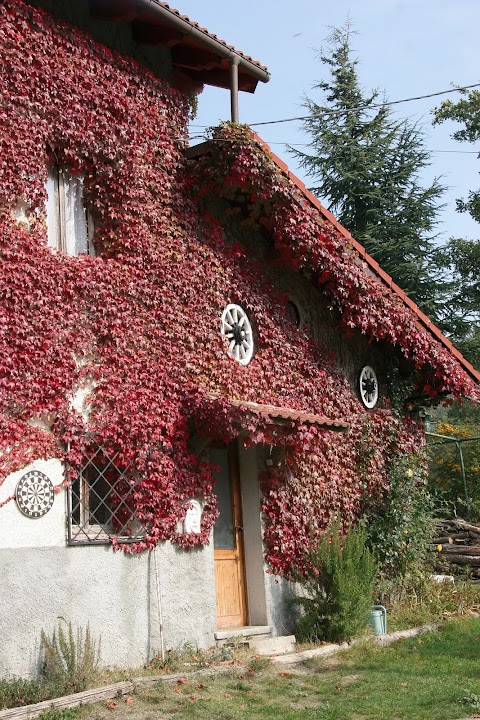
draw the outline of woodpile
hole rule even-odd
[[[461,575],[480,581],[480,524],[471,523],[459,518],[451,520],[441,520],[438,525],[438,536],[432,539],[430,547],[432,565],[436,572],[449,575]]]

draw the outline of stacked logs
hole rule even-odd
[[[438,525],[438,536],[432,539],[430,547],[432,564],[436,572],[452,575],[462,575],[480,581],[480,525],[471,523],[459,518],[451,520],[441,520]]]

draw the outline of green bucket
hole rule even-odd
[[[385,607],[380,605],[374,605],[370,613],[368,624],[372,628],[375,635],[381,635],[387,633],[387,612]]]

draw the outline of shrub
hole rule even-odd
[[[427,462],[424,454],[420,453],[399,458],[390,471],[390,489],[384,498],[381,506],[365,514],[367,533],[367,544],[374,553],[385,579],[394,579],[401,587],[404,577],[408,574],[416,574],[423,568],[429,543],[434,534],[436,521],[434,515],[433,501],[427,487]]]
[[[365,545],[366,532],[363,526],[351,528],[343,538],[338,524],[334,524],[306,556],[306,569],[303,575],[297,574],[295,579],[302,586],[303,594],[296,597],[294,602],[302,607],[303,613],[297,624],[297,638],[302,641],[315,641],[324,640],[339,642],[350,639],[366,627],[372,602],[372,590],[377,571],[377,565],[372,553]]]
[[[58,624],[58,629],[53,632],[53,636],[50,639],[42,629],[41,644],[43,653],[42,676],[44,681],[48,683],[63,683],[76,692],[84,690],[95,677],[97,673],[101,645],[92,638],[88,624],[84,632],[80,626],[74,634],[72,623],[68,623],[68,631],[64,631],[62,624]]]

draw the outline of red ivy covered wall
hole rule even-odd
[[[230,140],[189,169],[183,157],[188,107],[186,98],[144,69],[17,0],[4,0],[0,6],[1,89],[0,124],[0,297],[0,478],[38,458],[60,457],[74,466],[87,442],[85,432],[96,432],[140,478],[135,497],[137,514],[150,529],[144,541],[125,549],[143,550],[169,538],[184,545],[207,542],[217,511],[211,467],[190,451],[191,436],[201,431],[226,441],[245,431],[249,441],[285,444],[285,460],[276,473],[263,478],[266,556],[274,572],[287,572],[291,561],[299,559],[308,543],[312,526],[321,531],[335,512],[349,522],[361,513],[364,496],[379,497],[388,487],[388,467],[398,453],[414,451],[422,440],[415,424],[384,407],[367,414],[328,355],[289,319],[285,299],[268,280],[260,262],[240,245],[226,239],[221,222],[201,205],[206,199],[227,195],[248,205],[251,219],[269,229],[280,253],[295,269],[309,267],[334,308],[341,312],[347,326],[397,345],[420,373],[424,392],[474,393],[471,382],[455,362],[353,261],[333,230],[320,222],[244,130],[222,128]],[[59,161],[85,178],[85,199],[94,217],[97,257],[69,257],[47,248],[45,215],[47,155],[53,151]],[[229,405],[228,397],[308,410],[350,422],[348,436],[302,425],[281,437],[263,420]],[[219,331],[221,311],[228,302],[242,303],[257,327],[257,353],[247,368],[229,358]],[[185,515],[185,500],[198,494],[206,498],[201,535],[176,535],[177,521]],[[88,419],[73,409],[72,400],[78,388],[91,385]],[[28,222],[16,223],[11,210],[20,202],[26,206]]]

